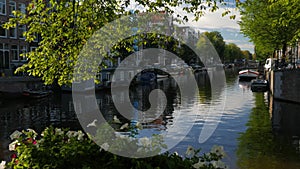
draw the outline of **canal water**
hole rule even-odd
[[[169,151],[176,152],[183,155],[189,145],[203,150],[200,152],[208,152],[213,145],[222,145],[227,155],[224,160],[230,168],[245,169],[275,169],[279,168],[296,169],[300,168],[300,125],[298,125],[300,120],[300,105],[291,103],[287,103],[274,100],[266,93],[251,93],[249,82],[240,82],[236,74],[232,72],[226,72],[226,85],[221,86],[215,91],[211,91],[211,87],[209,78],[218,78],[218,74],[208,74],[199,73],[195,75],[199,89],[199,94],[192,97],[180,99],[180,90],[173,79],[160,80],[156,83],[139,85],[130,87],[130,100],[141,110],[147,110],[150,106],[148,99],[149,93],[154,89],[160,89],[164,91],[167,97],[167,105],[165,111],[156,120],[151,123],[144,124],[143,133],[167,131],[175,125],[180,125],[184,126],[190,123],[192,118],[194,123],[191,129],[180,143]],[[0,100],[0,160],[8,160],[9,156],[8,145],[10,143],[9,136],[16,129],[20,130],[30,128],[41,131],[46,127],[50,125],[61,127],[67,127],[73,129],[81,129],[79,122],[77,120],[71,93],[59,92],[52,95],[46,98],[33,100],[25,99],[4,99]],[[122,122],[123,120],[113,104],[110,91],[101,90],[96,93],[97,103],[106,120],[112,120],[114,116],[118,116]],[[198,143],[199,135],[205,122],[217,122],[218,126],[211,136],[203,143]],[[195,104],[200,105],[199,111],[195,114],[192,109]],[[182,76],[181,80],[186,81],[190,80]],[[183,109],[181,105],[188,105],[187,108]],[[212,94],[215,94],[220,97],[213,98]],[[126,89],[117,89],[122,93]],[[221,114],[221,119],[214,118]]]

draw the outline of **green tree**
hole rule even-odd
[[[216,31],[212,31],[214,32],[204,32],[204,34],[210,41],[215,48],[218,54],[222,61],[223,63],[224,61],[224,56],[225,46],[225,42],[220,32]]]
[[[251,53],[249,52],[251,51],[245,50],[240,51],[242,52],[243,58],[245,58],[249,60],[253,60],[254,59]]]
[[[288,45],[294,41],[299,37],[299,24],[300,20],[299,13],[299,0],[268,0],[264,1],[256,0],[247,0],[241,3],[240,7],[241,15],[242,15],[240,23],[242,33],[250,38],[256,47],[256,52],[264,57],[274,54],[274,50],[282,49],[284,56]]]
[[[24,34],[27,41],[31,42],[35,39],[37,35],[41,36],[41,40],[38,48],[34,51],[27,53],[28,63],[19,68],[18,71],[26,71],[31,75],[39,77],[47,84],[51,84],[57,81],[58,85],[69,84],[73,81],[72,74],[79,53],[87,41],[93,34],[97,30],[107,23],[116,19],[123,15],[127,15],[131,12],[125,10],[133,3],[129,0],[122,1],[116,0],[105,1],[99,0],[50,0],[46,3],[42,0],[34,0],[27,6],[27,14],[23,14],[19,11],[14,13],[15,17],[10,19],[4,27],[8,29],[20,25],[27,25],[28,29]],[[196,21],[203,15],[205,10],[216,11],[218,7],[223,4],[223,0],[208,0],[204,1],[194,0],[171,1],[136,0],[133,2],[143,7],[147,11],[164,11],[173,14],[178,6],[185,4],[190,4],[183,7],[184,11],[194,14]],[[176,15],[183,21],[188,20],[187,15]],[[216,3],[221,1],[221,4]]]
[[[241,50],[237,45],[233,43],[228,43],[230,44],[226,44],[225,47],[224,55],[225,61],[233,62],[235,59],[239,59],[243,58],[243,54]]]

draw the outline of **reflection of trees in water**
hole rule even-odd
[[[248,128],[245,132],[240,135],[239,139],[239,143],[237,153],[238,160],[237,163],[240,169],[282,169],[284,168],[289,169],[296,169],[300,168],[300,161],[299,154],[296,154],[295,149],[285,140],[281,138],[276,136],[272,131],[272,129],[268,106],[265,103],[264,95],[261,93],[255,93],[255,106],[252,110],[247,124]]]
[[[238,74],[239,73],[234,70],[225,70],[226,82],[227,88],[231,88],[230,87],[235,85],[236,79]]]
[[[211,90],[210,81],[209,77],[210,78],[207,73],[198,73],[194,75],[196,76],[195,77],[197,82],[199,93],[200,104],[201,103],[205,103],[210,101],[211,99]]]
[[[31,128],[40,133],[45,127],[52,125],[58,127],[70,127],[74,129],[81,129],[80,124],[79,124],[74,111],[70,111],[67,109],[63,109],[69,102],[69,98],[62,97],[60,94],[56,95],[54,94],[49,97],[44,98],[40,99],[24,99],[20,98],[11,100],[5,99],[1,101],[0,112],[0,159],[4,159],[8,158],[10,153],[7,148],[9,143],[10,143],[9,136],[13,131],[17,130],[21,130]]]

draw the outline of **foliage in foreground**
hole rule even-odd
[[[46,4],[44,0],[32,0],[26,9],[27,13],[23,13],[20,11],[13,11],[14,14],[4,26],[7,29],[16,28],[17,25],[27,25],[27,30],[22,34],[29,43],[37,39],[40,39],[39,45],[36,50],[29,52],[24,55],[29,61],[17,70],[26,72],[30,75],[42,78],[45,84],[51,84],[56,82],[61,85],[73,82],[72,75],[74,71],[74,66],[83,47],[94,33],[105,25],[117,19],[121,16],[125,16],[129,14],[128,10],[132,6],[137,5],[146,10],[140,12],[154,12],[165,11],[170,14],[174,14],[180,20],[187,21],[187,14],[181,16],[176,10],[178,6],[184,11],[194,15],[196,21],[207,11],[216,11],[221,6],[226,6],[225,0],[208,0],[204,1],[194,0],[168,1],[136,0],[131,1],[129,0],[122,1],[118,0],[111,0],[107,1],[99,0],[59,0],[49,0]],[[225,10],[224,15],[230,13],[230,10]],[[96,47],[100,51],[102,46]],[[124,26],[118,31],[123,31]],[[114,32],[116,36],[120,33]]]
[[[274,51],[282,49],[283,56],[285,56],[289,45],[294,46],[299,40],[300,34],[300,30],[299,26],[300,18],[299,12],[300,8],[299,4],[299,0],[267,0],[263,1],[259,0],[245,0],[239,6],[241,14],[241,20],[239,23],[241,28],[241,32],[246,36],[254,43],[256,52],[260,57],[271,57]]]
[[[64,129],[49,127],[44,130],[40,136],[35,131],[30,129],[21,131],[23,132],[15,131],[11,136],[12,142],[9,146],[9,150],[13,152],[11,160],[7,165],[1,167],[18,168],[99,168],[103,169],[128,168],[137,169],[141,168],[146,169],[156,168],[173,169],[184,169],[197,168],[206,169],[227,168],[221,160],[225,155],[222,147],[218,146],[214,146],[210,152],[205,154],[199,155],[201,150],[195,150],[189,146],[184,157],[180,156],[176,153],[166,153],[152,157],[139,159],[122,157],[113,154],[100,147],[96,144],[85,134],[81,131],[71,131]]]

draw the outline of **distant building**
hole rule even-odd
[[[0,28],[0,75],[10,76],[14,76],[14,70],[18,67],[27,62],[27,58],[20,56],[23,53],[34,50],[38,44],[38,39],[31,43],[26,42],[23,34],[27,29],[27,25],[17,25],[17,27],[13,29],[7,30],[1,27]],[[0,0],[0,21],[1,25],[8,21],[13,16],[12,11],[16,10],[20,10],[21,12],[26,13],[26,7],[29,3],[29,0]]]

